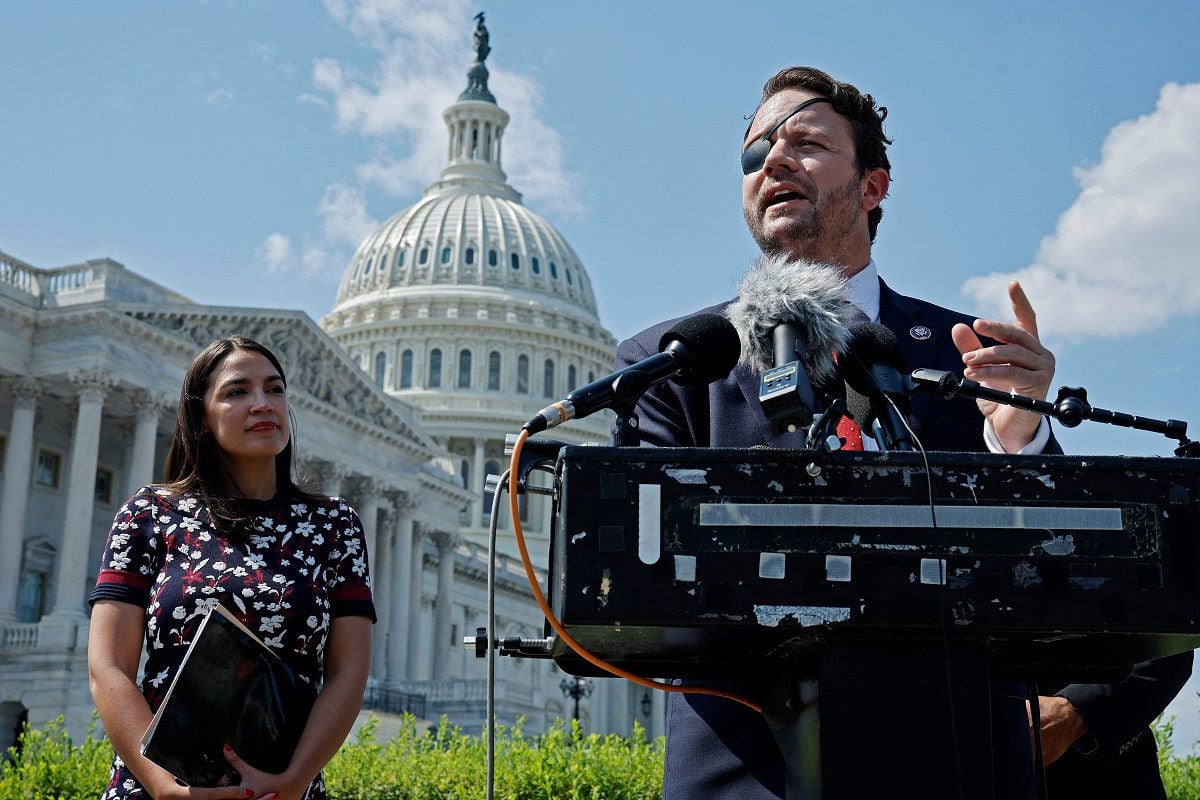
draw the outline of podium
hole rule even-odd
[[[952,454],[893,453],[726,449],[565,447],[558,455],[549,601],[565,628],[592,653],[642,675],[691,679],[738,678],[748,685],[775,686],[768,714],[789,766],[788,797],[829,800],[865,796],[960,797],[992,798],[989,687],[1004,681],[1105,682],[1120,680],[1134,663],[1200,647],[1200,589],[1196,581],[1200,528],[1200,459]],[[558,641],[553,657],[568,673],[599,674]],[[889,774],[914,776],[913,793],[879,778]],[[900,744],[894,757],[873,745],[867,736]],[[853,720],[847,709],[876,709],[881,713]],[[896,692],[896,673],[916,677]]]

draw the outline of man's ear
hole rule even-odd
[[[863,211],[870,211],[878,207],[887,194],[890,186],[890,177],[887,171],[881,168],[867,170],[862,179],[862,192],[860,204]]]

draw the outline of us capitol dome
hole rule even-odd
[[[476,59],[469,69],[467,87],[443,114],[449,136],[447,165],[417,204],[392,216],[362,242],[344,272],[333,309],[320,324],[386,392],[419,408],[424,429],[449,449],[463,484],[477,495],[464,514],[465,532],[483,533],[489,509],[483,507],[481,491],[485,474],[498,474],[507,464],[503,440],[543,407],[612,370],[616,339],[599,321],[591,280],[573,248],[549,222],[522,204],[521,194],[509,185],[501,164],[503,135],[510,118],[487,87],[487,33],[482,24],[476,28]],[[573,443],[606,442],[612,415],[603,413],[556,428],[548,436]],[[526,530],[538,539],[549,535],[549,502],[532,495],[521,503]]]

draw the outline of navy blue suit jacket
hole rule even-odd
[[[691,798],[775,798],[784,796],[784,767],[778,746],[762,717],[740,705],[708,696],[671,694],[668,705],[668,743],[663,800]],[[686,388],[667,381],[651,389],[637,405],[643,445],[699,447],[803,446],[798,434],[773,435],[758,400],[759,374],[740,363],[727,377],[704,387]],[[1138,666],[1130,680],[1120,685],[1074,685],[1062,691],[1081,711],[1104,748],[1106,763],[1138,753],[1126,742],[1147,742],[1146,723],[1164,708],[1190,673],[1189,653],[1181,681],[1179,663],[1152,662]],[[880,322],[896,334],[908,368],[925,367],[962,373],[961,357],[949,334],[955,323],[971,324],[975,318],[893,292],[881,279]],[[1032,796],[1032,770],[1024,698],[1012,686],[996,686],[992,695],[997,798],[1024,798]],[[923,394],[913,398],[910,421],[926,450],[986,452],[982,418],[974,401],[962,397],[949,401]],[[665,321],[620,343],[617,358],[618,369],[658,352],[661,336],[678,320]],[[1132,767],[1138,786],[1160,785],[1151,739],[1149,763],[1143,756]],[[736,691],[760,699],[766,687],[738,686]],[[1052,437],[1046,452],[1062,452]],[[1065,764],[1088,760],[1075,753]],[[704,310],[720,313],[727,303]],[[1136,796],[1091,794],[1091,798]]]

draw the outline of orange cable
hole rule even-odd
[[[594,655],[569,634],[550,609],[537,578],[528,553],[522,530],[518,505],[519,461],[521,451],[530,434],[528,430],[522,429],[513,448],[510,465],[509,488],[509,503],[515,538],[526,573],[539,608],[557,635],[577,654],[593,665],[613,675],[624,678],[645,687],[668,692],[711,695],[735,701],[759,713],[764,712],[761,706],[736,694],[706,687],[682,686],[659,682],[639,676]]]

